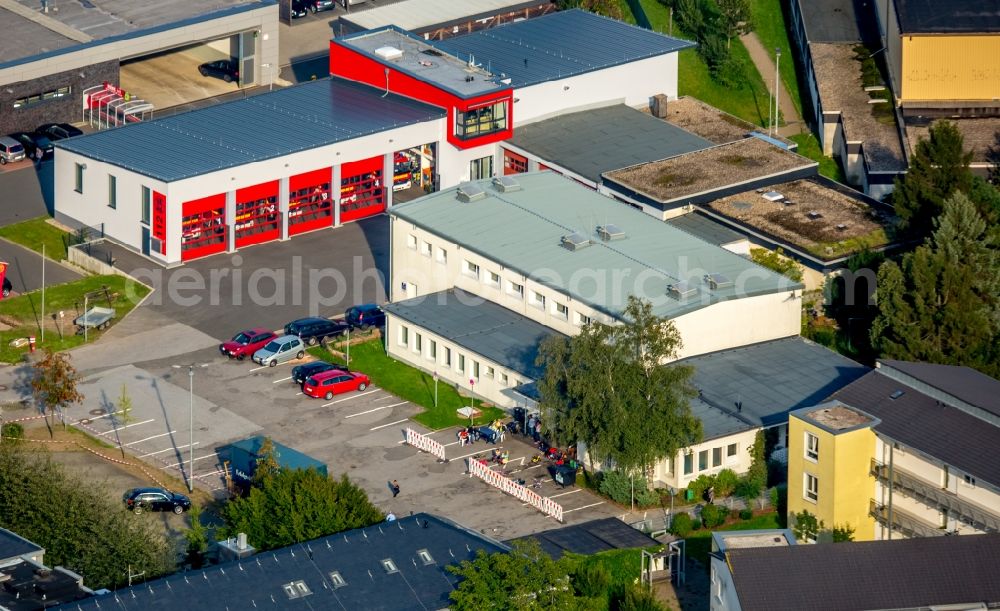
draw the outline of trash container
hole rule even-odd
[[[695,495],[693,490],[689,489],[685,489],[684,498],[687,501],[692,501],[695,499]]]
[[[519,425],[522,431],[523,430],[526,422],[526,409],[522,407],[515,407],[513,410],[513,418]]]
[[[567,465],[551,465],[549,468],[549,472],[556,483],[563,487],[570,486],[575,484],[577,470]]]
[[[481,426],[479,429],[480,437],[484,440],[490,443],[497,443],[498,434],[492,427],[488,426]]]

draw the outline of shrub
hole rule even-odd
[[[641,490],[636,487],[635,494],[635,502],[637,506],[644,507],[656,506],[660,504],[660,495],[654,490],[650,490],[645,487],[646,485],[644,478],[642,482],[643,486]]]
[[[657,493],[648,489],[646,479],[640,476],[632,478],[627,474],[619,471],[603,471],[598,486],[599,492],[607,496],[616,502],[623,505],[630,505],[632,501],[633,489],[636,504],[641,506],[659,505],[659,497]]]
[[[709,503],[702,507],[701,514],[701,518],[706,528],[711,528],[717,526],[722,525],[728,517],[730,511],[727,508]]]
[[[680,538],[686,537],[693,529],[693,522],[691,517],[688,513],[682,512],[672,517],[670,533]]]
[[[689,483],[687,489],[693,493],[696,499],[702,498],[706,490],[715,484],[715,477],[707,475],[699,475],[696,479]]]
[[[24,435],[24,431],[23,426],[18,423],[7,423],[2,425],[2,429],[0,429],[0,435],[4,442],[11,442],[23,439]]]
[[[736,487],[739,482],[739,478],[733,470],[729,469],[724,469],[715,476],[715,481],[714,486],[716,495],[720,497],[730,496],[735,491]]]
[[[619,588],[611,594],[610,608],[622,611],[664,611],[665,607],[658,601],[654,593],[640,586],[633,584],[623,589]]]
[[[759,483],[753,479],[745,477],[745,478],[740,479],[736,487],[735,495],[743,499],[749,504],[759,497],[761,491],[761,487]]]
[[[573,574],[572,582],[577,593],[581,596],[591,598],[604,597],[611,582],[611,577],[609,571],[603,564],[595,563],[582,563]]]
[[[697,519],[696,519],[692,521],[692,530],[694,531],[699,530],[702,528],[703,524],[701,520]]]
[[[745,521],[749,520],[753,518],[753,511],[750,509],[742,509],[739,514],[740,519]]]

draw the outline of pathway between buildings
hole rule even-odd
[[[770,90],[773,88],[775,65],[774,60],[761,42],[755,31],[740,37],[754,64]],[[787,137],[798,134],[806,130],[806,126],[792,101],[791,95],[784,81],[780,81],[779,106],[781,114],[786,123],[778,129],[778,135]],[[786,61],[793,61],[792,58],[786,58]]]

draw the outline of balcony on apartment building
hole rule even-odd
[[[910,513],[895,507],[892,510],[890,523],[890,514],[888,505],[879,503],[874,499],[870,499],[870,505],[869,514],[880,524],[896,532],[901,533],[911,538],[941,536],[951,534],[946,529],[934,527],[924,520]]]
[[[963,498],[952,492],[935,485],[916,475],[898,467],[894,467],[892,471],[893,488],[930,506],[937,507],[954,518],[984,532],[1000,532],[1000,514]],[[889,482],[889,467],[873,458],[870,473],[886,486]],[[926,524],[924,520],[919,521]]]

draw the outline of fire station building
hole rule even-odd
[[[101,227],[105,235],[166,265],[330,227],[382,213],[398,202],[461,183],[500,174],[504,161],[497,143],[512,137],[513,126],[614,101],[645,108],[654,94],[677,95],[677,52],[691,44],[579,10],[571,10],[432,43],[392,26],[331,40],[329,78],[161,119],[133,124],[58,142],[55,159],[55,209],[57,219],[72,226]]]

